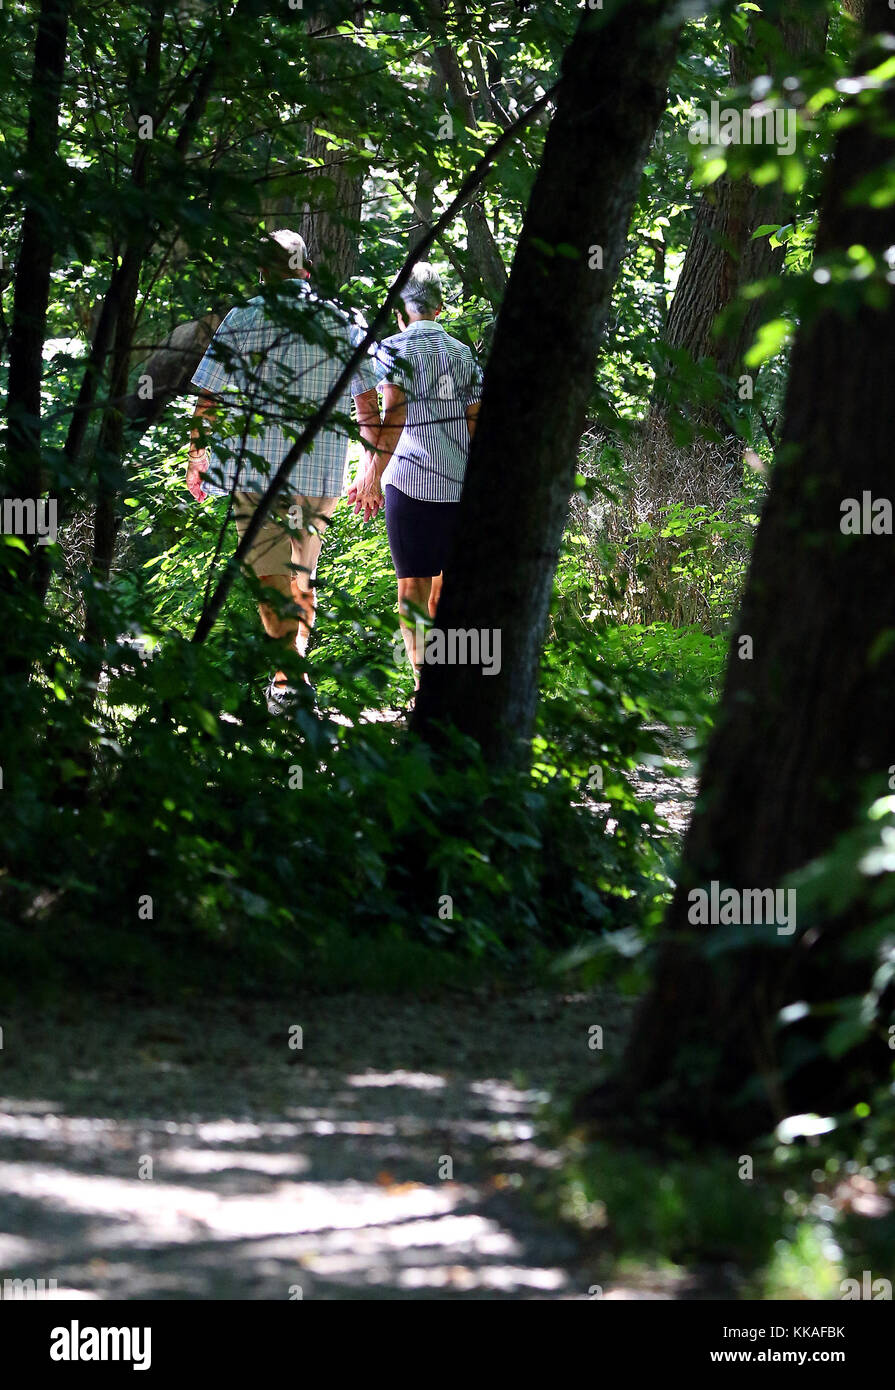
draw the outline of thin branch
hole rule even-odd
[[[767,438],[773,450],[777,450],[778,445],[774,435],[774,427],[776,424],[776,419],[772,424],[768,422],[765,412],[762,409],[759,413],[761,423]]]

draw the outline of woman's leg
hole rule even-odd
[[[406,651],[413,666],[415,688],[419,687],[419,672],[423,654],[421,641],[417,640],[420,621],[418,613],[413,610],[429,611],[432,577],[397,578],[399,619]]]
[[[442,588],[442,567],[449,539],[450,528],[456,517],[457,505],[432,503],[411,498],[388,483],[385,488],[387,528],[390,548],[397,575],[399,617],[405,649],[414,668],[415,686],[419,687],[420,669],[424,659],[423,641],[424,615],[434,619]]]

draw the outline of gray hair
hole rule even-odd
[[[308,250],[304,239],[296,232],[284,229],[269,232],[264,238],[261,251],[261,269],[278,272],[286,277],[303,269],[308,265]]]
[[[433,314],[443,303],[441,280],[433,265],[427,262],[418,262],[413,268],[409,279],[401,292],[401,298],[406,309],[419,314]]]

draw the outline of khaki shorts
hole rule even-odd
[[[294,578],[301,590],[309,590],[315,578],[323,536],[339,498],[291,496],[282,499],[267,516],[245,557],[245,562],[259,578],[270,576]],[[239,538],[243,537],[260,498],[260,493],[236,492],[233,501],[233,514]]]

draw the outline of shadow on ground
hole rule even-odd
[[[146,1299],[587,1298],[590,1281],[574,1235],[535,1216],[527,1192],[537,1174],[558,1161],[538,1131],[538,1109],[555,1095],[566,1098],[594,1080],[604,1056],[588,1047],[589,1027],[599,1022],[608,1040],[624,1031],[624,1009],[592,995],[563,995],[534,990],[508,997],[482,995],[423,1001],[344,996],[227,1008],[195,1000],[160,1010],[115,1005],[6,1013],[0,1068],[0,1279],[55,1279],[57,1297]]]

